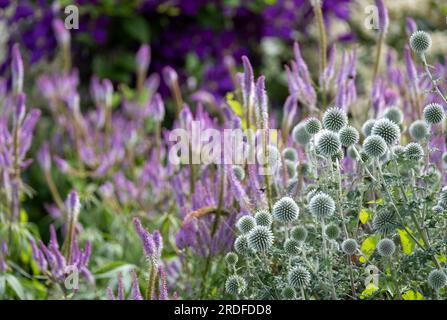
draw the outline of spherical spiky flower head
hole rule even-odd
[[[398,157],[404,155],[405,153],[405,148],[403,146],[399,145],[394,145],[396,146],[393,146],[392,150],[394,154]]]
[[[427,32],[418,30],[420,31],[415,31],[410,37],[410,46],[413,51],[418,54],[422,54],[426,52],[426,51],[430,49],[432,42],[430,35]]]
[[[374,217],[373,222],[373,229],[377,232],[384,234],[390,233],[392,231],[396,228],[397,224],[397,220],[394,212],[390,210],[380,210],[382,211],[378,211]]]
[[[225,261],[227,265],[231,266],[235,266],[237,264],[238,260],[238,255],[236,253],[232,252],[228,252],[225,257]]]
[[[237,253],[243,256],[246,256],[252,253],[252,251],[248,246],[248,239],[246,235],[241,235],[237,237],[234,244],[234,248]]]
[[[341,145],[338,134],[331,131],[327,131],[322,132],[317,141],[317,151],[323,156],[328,158],[334,155],[340,150],[341,146]]]
[[[293,148],[288,147],[283,150],[282,154],[285,160],[287,160],[295,162],[297,159],[297,151]]]
[[[365,140],[363,144],[363,150],[368,157],[373,158],[379,158],[383,156],[386,153],[387,147],[385,140],[381,137],[377,135],[369,135]]]
[[[387,108],[384,114],[384,117],[397,124],[398,125],[400,125],[403,121],[403,112],[397,107],[394,106]]]
[[[323,116],[323,125],[325,129],[336,132],[340,131],[341,129],[347,125],[348,121],[348,119],[345,111],[344,110],[337,107],[334,107],[327,109]]]
[[[304,242],[306,239],[308,234],[307,229],[303,226],[297,226],[291,229],[291,238],[295,240],[300,242]]]
[[[321,123],[317,118],[313,117],[309,118],[308,118],[305,123],[305,128],[307,132],[311,135],[314,135],[320,131],[322,127],[321,124]]]
[[[445,272],[441,270],[434,270],[432,271],[431,271],[428,277],[428,282],[431,288],[437,291],[441,289],[447,285],[447,276]]]
[[[225,283],[225,288],[227,293],[235,295],[240,294],[244,292],[246,288],[246,282],[243,278],[238,275],[230,275],[232,276],[228,277]]]
[[[432,207],[432,211],[437,214],[440,214],[444,212],[444,208],[443,207],[439,205],[434,205],[436,206]]]
[[[351,256],[352,255],[357,251],[358,245],[355,239],[347,239],[343,241],[341,247],[343,252],[346,254]]]
[[[328,195],[324,193],[321,192],[312,197],[309,203],[309,209],[312,215],[316,216],[318,218],[326,218],[330,216],[334,213],[335,209],[335,203],[333,199]]]
[[[234,176],[240,181],[244,180],[245,176],[245,173],[244,168],[238,165],[233,165],[232,168]]]
[[[368,155],[364,150],[363,150],[359,152],[360,157],[363,162],[363,163],[367,163],[369,162],[371,158]]]
[[[246,215],[239,218],[239,219],[236,224],[236,226],[238,229],[242,234],[246,234],[252,230],[256,225],[256,223],[255,219],[251,216]]]
[[[426,123],[422,120],[416,120],[410,125],[409,130],[410,136],[417,141],[423,140],[423,139],[427,138],[427,137],[429,133],[429,129]]]
[[[372,119],[368,119],[362,126],[362,135],[363,133],[364,137],[367,137],[372,134],[371,133],[373,127],[376,121],[377,120]]]
[[[338,226],[334,224],[331,224],[326,227],[325,232],[326,237],[331,240],[336,240],[340,235],[340,230]]]
[[[292,133],[292,137],[295,142],[299,144],[304,146],[308,144],[311,138],[311,135],[306,131],[304,123],[299,123],[293,128]]]
[[[273,235],[271,231],[268,227],[261,226],[257,226],[251,230],[248,235],[248,244],[249,248],[255,251],[259,252],[266,251],[272,246],[273,242]]]
[[[279,151],[276,146],[272,145],[268,145],[267,148],[267,153],[264,148],[260,148],[257,153],[257,158],[258,162],[266,167],[267,167],[269,172],[274,172],[281,164],[281,156]]]
[[[266,210],[259,210],[255,215],[256,224],[260,226],[270,227],[272,223],[272,217],[270,213]]]
[[[274,218],[275,219],[280,222],[284,223],[288,223],[293,221],[297,219],[299,214],[299,208],[295,201],[292,198],[288,197],[283,197],[275,203],[272,210],[272,214]]]
[[[391,239],[385,238],[380,240],[377,246],[377,250],[380,256],[385,257],[389,257],[393,255],[395,251],[396,247],[394,243]]]
[[[298,255],[300,251],[299,248],[299,244],[300,244],[297,240],[293,239],[287,239],[284,244],[284,250],[287,255]]]
[[[383,138],[388,145],[391,145],[398,141],[400,137],[400,129],[398,125],[386,118],[382,118],[384,119],[377,120],[372,129],[371,134],[373,135],[377,135]]]
[[[339,137],[341,144],[345,147],[349,147],[358,143],[359,139],[359,135],[358,130],[351,126],[347,126],[343,128],[342,128],[339,133]]]
[[[405,146],[405,153],[407,158],[411,160],[417,161],[421,160],[424,156],[424,152],[422,147],[419,143],[413,142]]]
[[[331,156],[331,160],[334,162],[336,162],[338,159],[338,162],[341,162],[344,156],[344,152],[340,149],[337,153]]]
[[[301,266],[297,266],[290,270],[288,274],[288,281],[290,285],[296,288],[309,286],[310,282],[310,274],[308,270],[305,267]]]
[[[299,174],[306,177],[307,176],[311,173],[310,166],[308,162],[300,161],[298,165],[297,164],[297,169]]]
[[[436,103],[431,103],[426,106],[423,111],[425,121],[429,124],[435,124],[440,123],[444,120],[445,114],[443,108],[440,104]]]
[[[285,286],[287,287],[284,287],[281,293],[282,297],[287,300],[292,300],[296,299],[296,292],[294,288],[290,286]]]

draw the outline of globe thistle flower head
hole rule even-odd
[[[323,125],[325,129],[335,132],[337,132],[347,125],[348,121],[348,119],[346,113],[343,109],[336,107],[332,107],[328,109],[327,109],[323,116]]]
[[[381,137],[377,135],[369,135],[364,141],[363,146],[363,150],[368,157],[371,158],[379,158],[385,155],[387,149],[387,145],[384,139]]]
[[[340,143],[341,141],[342,146],[347,147],[349,147],[358,143],[359,139],[359,135],[358,130],[351,126],[347,126],[343,128],[342,128],[339,133]]]
[[[281,156],[277,148],[273,145],[268,145],[267,148],[268,154],[266,159],[266,153],[263,147],[258,150],[257,157],[257,159],[259,163],[267,167],[267,172],[270,174],[276,171],[276,169],[280,167],[281,163]]]
[[[309,163],[308,162],[300,161],[297,166],[298,173],[303,176],[307,177],[311,172]]]
[[[326,130],[322,132],[321,133],[317,140],[317,146],[316,144],[317,150],[318,152],[325,157],[328,158],[334,155],[341,149],[341,145],[340,141],[339,136],[337,133],[330,131]]]
[[[428,282],[431,288],[437,291],[441,289],[447,285],[447,276],[445,272],[441,270],[434,270],[432,271],[431,271],[428,277]]]
[[[377,246],[377,250],[380,256],[385,257],[390,257],[394,254],[396,247],[394,243],[391,239],[385,238],[380,240]]]
[[[391,145],[398,141],[400,137],[400,130],[399,126],[390,120],[386,118],[382,118],[382,119],[377,120],[374,125],[371,132],[372,135],[377,135],[383,138],[388,145]]]
[[[290,270],[288,274],[288,281],[290,285],[296,288],[307,287],[310,283],[310,274],[309,272],[305,267],[301,266],[297,266]]]
[[[297,161],[298,155],[297,157],[297,152],[294,148],[286,147],[282,152],[283,158],[286,160],[293,161],[293,162]]]
[[[336,162],[338,160],[340,162],[342,161],[344,156],[344,152],[341,150],[339,150],[336,154],[332,155],[331,158],[332,162]]]
[[[256,225],[256,222],[254,217],[247,215],[240,217],[236,224],[236,226],[238,229],[242,234],[246,234],[252,230]]]
[[[287,255],[292,255],[290,256],[297,255],[300,253],[299,246],[300,242],[294,239],[287,239],[284,244],[284,250]]]
[[[362,151],[359,152],[360,157],[363,163],[368,163],[370,160],[371,159],[366,152],[362,150]]]
[[[311,137],[311,135],[306,131],[304,123],[299,123],[293,128],[292,133],[292,137],[295,142],[303,146],[307,145],[310,141]]]
[[[278,221],[284,223],[289,223],[297,219],[299,214],[299,208],[295,201],[292,198],[288,197],[283,197],[274,204],[272,211],[273,218]]]
[[[423,111],[424,118],[427,123],[430,124],[434,124],[441,123],[444,119],[445,117],[445,113],[443,108],[440,104],[436,103],[433,103],[426,105]]]
[[[417,161],[421,160],[424,156],[424,151],[422,147],[419,143],[413,142],[405,146],[405,155],[406,155],[408,159],[412,160]]]
[[[291,229],[291,238],[295,240],[300,242],[304,242],[306,240],[308,233],[307,229],[303,226],[297,226]]]
[[[322,127],[321,123],[317,118],[313,117],[309,118],[308,118],[305,123],[305,129],[310,135],[314,135],[318,133],[321,129]]]
[[[270,213],[266,210],[259,210],[255,215],[256,224],[260,226],[270,227],[272,223],[272,217]]]
[[[343,241],[341,247],[343,252],[346,254],[351,256],[355,254],[357,250],[358,246],[356,240],[352,239],[347,239]]]
[[[296,299],[296,292],[294,288],[290,286],[285,286],[287,287],[284,287],[281,293],[282,297],[287,300],[292,300]]]
[[[394,106],[387,108],[384,113],[384,117],[388,119],[398,125],[402,124],[403,120],[403,113],[398,107]]]
[[[246,282],[241,276],[237,275],[230,275],[232,276],[228,277],[225,283],[225,288],[226,292],[230,294],[235,295],[243,293],[246,289],[247,284],[246,283]]]
[[[252,251],[248,246],[248,239],[246,235],[241,235],[237,237],[234,244],[234,250],[239,254],[243,256],[246,256],[252,253]]]
[[[318,218],[326,218],[330,216],[334,213],[335,209],[335,203],[331,196],[327,195],[326,193],[320,192],[319,193],[312,197],[309,203],[309,209],[312,215],[313,215]]]
[[[443,207],[439,205],[434,205],[436,206],[432,207],[432,211],[437,214],[440,214],[444,212],[444,208]]]
[[[409,130],[409,131],[411,138],[417,141],[420,141],[428,137],[429,133],[429,129],[425,121],[421,120],[416,120],[410,125]]]
[[[340,230],[338,226],[334,224],[331,224],[326,227],[325,232],[326,237],[331,240],[336,240],[340,235]]]
[[[398,157],[405,154],[405,148],[403,146],[399,145],[394,145],[396,146],[393,146],[392,150],[394,154]]]
[[[376,121],[377,120],[372,119],[368,119],[362,126],[362,128],[361,130],[364,137],[367,137],[372,134],[371,133],[373,127]]]
[[[419,31],[415,31],[410,37],[410,41],[409,39],[411,49],[417,54],[423,54],[428,50],[430,49],[432,42],[431,37],[428,33],[424,31],[418,30]]]
[[[225,261],[227,265],[231,266],[235,266],[237,264],[238,260],[238,255],[236,253],[232,252],[228,252],[225,257]]]
[[[245,173],[244,168],[238,165],[233,165],[232,168],[234,176],[240,181],[244,180],[245,176]]]
[[[252,229],[249,233],[247,237],[248,241],[248,247],[253,250],[257,252],[261,252],[266,251],[272,246],[273,242],[273,234],[269,228],[268,227],[260,226],[256,226],[256,227]]]
[[[379,210],[374,217],[373,222],[373,229],[377,232],[384,234],[385,234],[389,233],[395,229],[398,224],[397,221],[396,217],[394,212],[390,210]]]

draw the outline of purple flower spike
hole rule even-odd
[[[378,9],[379,21],[379,27],[382,32],[386,32],[388,27],[389,22],[388,11],[385,5],[384,0],[375,0],[376,5]]]
[[[26,110],[25,107],[26,96],[24,93],[20,92],[19,94],[18,92],[16,106],[14,114],[14,122],[16,126],[20,126],[22,123],[24,119]]]
[[[154,97],[151,104],[151,114],[155,121],[160,122],[164,119],[165,111],[165,109],[163,101],[161,95],[157,93]]]
[[[51,168],[51,157],[49,148],[49,144],[48,142],[44,142],[38,154],[38,161],[40,165],[44,171],[49,171]]]
[[[163,68],[162,72],[163,78],[166,84],[170,87],[172,87],[174,83],[178,80],[178,75],[176,71],[171,67],[169,66],[167,66]]]
[[[154,255],[156,247],[154,240],[151,234],[146,230],[143,227],[140,220],[138,218],[134,218],[133,220],[135,228],[140,238],[143,245],[143,248],[147,257],[152,258],[154,258]]]
[[[260,76],[257,81],[256,84],[256,105],[257,103],[256,109],[258,113],[258,117],[259,121],[258,128],[263,129],[267,129],[268,125],[268,118],[267,101],[267,97],[265,87],[265,78],[264,76]]]
[[[249,107],[252,101],[254,82],[254,76],[253,69],[249,60],[246,56],[242,56],[242,60],[244,68],[243,80],[241,83],[243,98],[244,107]]]
[[[143,299],[139,286],[138,277],[135,270],[132,270],[131,272],[132,282],[132,286],[131,284],[132,290],[132,299],[135,300],[143,300]]]
[[[62,46],[66,46],[69,43],[70,39],[70,35],[69,31],[65,28],[64,22],[60,19],[59,18],[55,18],[54,20],[53,18],[52,24],[53,30],[57,40]]]
[[[71,191],[66,200],[66,205],[68,212],[72,218],[77,218],[78,214],[79,214],[81,205],[79,199],[78,195],[76,191]]]
[[[146,73],[149,67],[151,59],[151,50],[149,45],[147,44],[143,44],[138,51],[136,57],[137,67],[139,71],[139,72]]]
[[[19,44],[18,45],[17,43],[13,45],[12,50],[12,75],[13,89],[15,93],[17,93],[22,92],[23,88],[23,83],[24,73],[23,62],[22,57],[20,53]]]
[[[406,20],[406,32],[408,37],[410,37],[413,33],[417,31],[417,25],[413,18],[409,17],[407,17]]]

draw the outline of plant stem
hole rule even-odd
[[[431,72],[430,72],[428,64],[426,60],[425,54],[421,54],[421,58],[423,62],[426,74],[430,79],[432,83],[433,87],[438,95],[440,96],[446,105],[447,105],[447,100],[439,88],[439,87]]]
[[[326,262],[328,262],[328,273],[331,289],[331,299],[333,300],[337,300],[337,297],[335,289],[332,271],[332,265],[330,261],[331,257],[330,256],[330,252],[328,252],[328,250],[325,236],[324,231],[325,233],[325,224],[324,219],[321,219],[321,232],[323,247],[323,255]]]
[[[327,46],[327,42],[322,10],[321,8],[322,4],[322,0],[314,0],[313,7],[316,20],[318,25],[319,35],[320,59],[320,76],[325,72],[327,63],[326,58]],[[326,89],[324,85],[321,87],[322,97],[322,101],[323,109],[327,108],[326,107]]]

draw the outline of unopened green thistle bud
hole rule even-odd
[[[385,257],[390,257],[394,254],[396,247],[394,243],[391,239],[385,238],[381,240],[380,240],[377,246],[377,250],[380,256]]]
[[[389,232],[394,231],[398,224],[397,221],[396,216],[394,212],[390,210],[381,210],[376,213],[373,220],[373,229],[377,232],[384,234],[391,233]]]
[[[292,133],[292,137],[295,142],[303,146],[307,145],[310,141],[311,137],[311,135],[306,131],[304,123],[299,123],[293,128]]]
[[[292,239],[297,240],[295,241],[303,242],[306,240],[308,233],[306,228],[302,226],[297,226],[293,228],[292,227],[291,234]]]
[[[443,107],[440,104],[436,103],[431,103],[426,106],[423,111],[425,121],[429,124],[434,124],[441,123],[444,119],[445,115]]]
[[[287,255],[296,255],[300,253],[299,246],[300,242],[294,239],[287,239],[284,244],[284,250]]]
[[[238,275],[230,275],[232,276],[228,277],[225,283],[225,288],[227,293],[235,295],[243,293],[246,289],[246,282],[243,278]]]
[[[305,123],[305,128],[307,132],[311,135],[314,135],[318,133],[321,129],[322,128],[321,123],[317,118],[311,117],[312,118],[308,118]]]
[[[336,162],[338,160],[340,162],[342,161],[344,156],[344,152],[341,150],[340,149],[337,153],[331,156],[331,160],[334,162]]]
[[[441,289],[447,285],[447,276],[445,272],[441,270],[434,270],[432,271],[431,271],[428,277],[428,282],[431,288],[437,291]]]
[[[394,106],[387,108],[383,116],[398,125],[402,124],[403,120],[403,112],[397,107]]]
[[[391,145],[398,141],[400,137],[400,129],[398,125],[386,118],[382,118],[384,119],[377,120],[374,125],[371,132],[372,135],[377,135],[383,138],[388,145]]]
[[[410,135],[414,140],[419,141],[423,140],[428,137],[429,133],[429,129],[425,121],[420,120],[416,120],[410,125],[409,130]]]
[[[256,224],[260,226],[270,227],[272,223],[272,215],[266,210],[259,210],[255,215]]]
[[[427,32],[419,30],[420,31],[415,31],[410,37],[410,41],[409,39],[411,49],[417,54],[422,54],[426,52],[426,51],[430,49],[432,42],[430,35]]]
[[[273,234],[269,228],[268,227],[260,226],[256,226],[256,227],[252,229],[249,233],[247,237],[248,239],[248,244],[249,248],[255,251],[259,252],[263,252],[269,250],[273,243]]]
[[[305,287],[307,287],[310,283],[310,274],[308,270],[305,267],[301,266],[297,266],[290,270],[288,274],[288,281],[290,285],[296,288]]]
[[[411,143],[409,143],[405,148],[405,153],[408,159],[412,160],[417,161],[421,160],[424,156],[424,151],[422,147],[419,143],[413,142]]]
[[[320,192],[318,193],[312,197],[309,203],[309,210],[311,214],[318,218],[326,218],[330,216],[334,213],[335,209],[335,203],[333,199],[328,195],[324,193]]]
[[[297,219],[299,214],[299,208],[295,201],[292,198],[288,197],[284,197],[277,201],[274,205],[272,211],[273,218],[280,222],[285,223],[289,223]]]
[[[377,135],[369,135],[365,140],[363,144],[363,150],[368,157],[373,158],[379,158],[386,154],[387,146],[385,140],[381,137]]]
[[[342,250],[345,254],[350,255],[350,256],[355,254],[357,250],[358,246],[356,240],[352,239],[347,239],[343,241],[341,246]]]
[[[238,165],[233,165],[232,168],[234,176],[240,181],[244,180],[245,176],[245,173],[244,168]]]
[[[252,230],[256,225],[256,223],[255,219],[251,216],[245,215],[240,218],[236,224],[236,226],[241,233],[246,234]]]
[[[318,138],[316,146],[319,153],[325,157],[328,158],[338,153],[341,148],[341,145],[339,137],[337,133],[330,131],[326,130],[321,133],[321,134]]]
[[[298,156],[297,155],[297,151],[293,148],[287,147],[289,148],[285,148],[282,152],[283,157],[286,161],[287,160],[294,162],[297,161]]]
[[[225,257],[225,262],[230,266],[234,266],[236,265],[238,261],[238,257],[236,253],[232,252],[228,252]]]
[[[359,139],[359,135],[358,130],[351,126],[347,126],[343,128],[342,128],[339,133],[340,143],[341,141],[342,146],[347,147],[349,147],[358,143]]]
[[[362,129],[362,135],[363,133],[364,137],[367,137],[372,134],[371,133],[373,127],[376,121],[377,120],[371,119],[369,119],[363,124]]]
[[[325,232],[326,237],[331,240],[336,240],[340,235],[340,230],[338,226],[334,224],[331,224],[326,227]]]
[[[348,121],[346,113],[343,109],[335,107],[334,107],[327,109],[323,116],[323,125],[325,129],[335,132],[337,132],[347,125]]]
[[[294,288],[290,286],[285,286],[287,287],[284,287],[281,293],[282,297],[287,300],[292,300],[296,299],[296,292]]]

